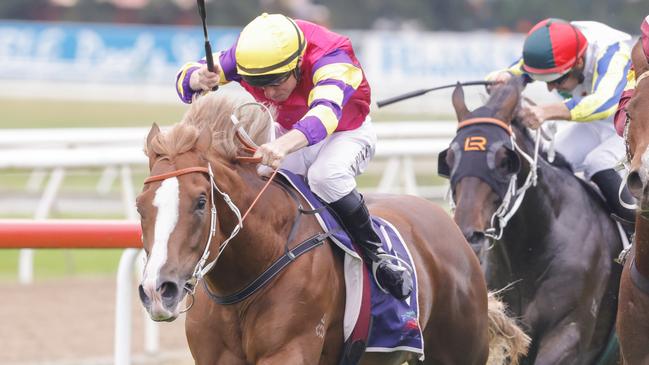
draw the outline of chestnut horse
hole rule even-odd
[[[187,301],[186,336],[196,364],[339,364],[343,346],[343,312],[346,298],[342,254],[333,244],[324,244],[298,257],[267,285],[240,302],[229,305],[217,304],[210,296],[236,293],[256,278],[286,250],[322,231],[313,215],[303,215],[296,230],[291,229],[300,205],[309,206],[279,184],[271,182],[260,196],[267,181],[259,177],[255,165],[236,158],[243,147],[234,139],[234,125],[229,121],[235,105],[227,97],[214,94],[202,97],[193,103],[180,123],[163,134],[155,124],[148,135],[146,147],[151,175],[137,199],[147,260],[143,280],[139,288],[141,301],[154,321],[172,321],[179,315],[186,293],[196,293]],[[425,364],[486,364],[491,345],[500,347],[503,352],[494,351],[493,356],[510,355],[513,364],[526,349],[526,337],[504,313],[501,303],[489,296],[478,261],[455,224],[445,212],[430,202],[416,197],[379,195],[367,198],[371,212],[393,223],[407,242],[417,268],[419,315],[425,346]],[[268,137],[269,118],[260,112],[251,111],[240,119],[254,142],[261,143]],[[361,360],[361,364],[422,364],[408,352],[366,353]],[[194,286],[202,278],[207,285]],[[242,212],[253,206],[246,217]]]
[[[627,131],[626,135],[628,160],[630,164],[630,172],[628,177],[627,186],[639,202],[640,212],[636,216],[636,232],[632,251],[626,260],[621,280],[619,292],[619,303],[617,316],[617,330],[623,356],[626,364],[632,365],[649,364],[649,183],[649,81],[645,80],[637,83],[633,97],[626,106],[627,120]],[[632,60],[636,75],[649,75],[649,64],[639,39],[632,51]]]
[[[486,104],[472,111],[468,109],[460,86],[453,92],[453,103],[459,122],[457,135],[448,150],[440,154],[440,175],[450,177],[453,198],[456,204],[454,218],[485,266],[488,287],[492,290],[503,289],[503,299],[515,316],[519,317],[532,339],[529,353],[522,363],[542,365],[594,364],[605,355],[606,363],[617,363],[617,353],[608,349],[614,327],[617,288],[621,269],[613,261],[621,249],[619,233],[599,197],[575,177],[564,161],[564,167],[552,165],[538,152],[539,136],[533,138],[524,126],[514,117],[521,98],[521,86],[516,79],[495,89]],[[556,155],[557,163],[563,157]]]

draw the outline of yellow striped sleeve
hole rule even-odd
[[[627,77],[625,73],[629,64],[629,54],[619,50],[611,58],[605,73],[600,75],[596,69],[593,79],[592,90],[592,94],[584,97],[576,104],[569,99],[566,104],[570,110],[572,121],[578,121],[585,122],[604,119],[614,114],[617,108],[620,96],[626,85]]]
[[[625,90],[635,89],[636,75],[636,73],[634,69],[632,67],[627,74],[627,84],[625,88]]]
[[[596,112],[593,111],[596,110],[602,105],[601,100],[587,100],[581,102],[574,108],[570,111],[572,121],[581,122],[587,122],[605,119],[606,118],[614,114],[617,108],[617,104],[613,105],[609,108]]]
[[[363,79],[363,74],[360,68],[357,67],[350,63],[331,63],[318,68],[313,76],[313,84],[317,85],[318,82],[329,79],[339,80],[355,89],[357,89]]]
[[[330,107],[323,105],[317,105],[308,111],[302,119],[312,116],[318,118],[321,122],[327,131],[327,135],[329,135],[335,131],[338,125],[339,120],[334,112]]]
[[[308,101],[308,105],[311,105],[314,100],[328,100],[332,102],[341,107],[344,97],[343,89],[342,91],[339,86],[334,85],[327,84],[323,85],[318,85],[312,89],[309,95]]]
[[[508,68],[504,70],[509,72],[516,76],[520,76],[523,75],[523,60],[521,57],[518,61]]]
[[[229,83],[224,72],[223,68],[220,63],[220,58],[221,52],[216,52],[218,53],[213,53],[213,58],[215,66],[219,69],[219,74],[220,78],[219,81],[219,85],[224,85],[228,83]]]
[[[191,68],[196,67],[200,67],[201,65],[200,63],[196,62],[186,62],[180,69],[177,74],[176,82],[177,80],[176,86],[178,93],[182,96],[180,97],[185,98],[185,91],[183,87],[183,83],[187,75],[187,73]]]

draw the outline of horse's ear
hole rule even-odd
[[[459,81],[452,94],[452,103],[455,110],[458,121],[459,122],[465,119],[470,112],[466,106],[464,94],[463,89]]]
[[[206,126],[200,130],[197,142],[196,143],[196,149],[199,151],[203,152],[207,152],[209,149],[211,145],[212,141],[212,133],[210,128]]]
[[[158,136],[160,132],[160,128],[155,121],[152,125],[147,137],[146,142],[146,152],[149,159],[149,168],[151,168],[157,157],[157,155],[153,150],[151,146],[151,144],[154,139],[154,138]]]
[[[519,103],[521,96],[522,87],[522,83],[519,78],[514,78],[507,83],[507,84],[503,86],[503,92],[507,92],[507,95],[500,107],[496,113],[495,117],[504,121],[508,123],[513,119]]]

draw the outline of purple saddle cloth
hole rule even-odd
[[[371,327],[366,352],[375,352],[409,351],[419,355],[422,361],[424,357],[422,334],[419,323],[418,300],[418,287],[415,266],[409,251],[398,231],[391,223],[373,215],[372,220],[376,232],[381,238],[384,250],[391,255],[399,258],[408,263],[413,270],[415,281],[414,290],[408,299],[401,301],[382,291],[376,283],[371,273],[372,280],[369,280],[371,296]],[[361,261],[360,256],[356,252],[349,236],[328,209],[320,209],[316,216],[323,230],[335,232],[332,237],[332,241],[349,256],[355,260]],[[318,199],[310,190],[303,176],[294,174],[286,170],[281,170],[277,172],[308,201],[312,209],[322,208],[325,204]],[[351,265],[345,264],[345,273],[348,301],[361,301],[360,296],[353,293],[362,293],[362,280],[350,280],[350,270],[366,270],[368,265]],[[347,302],[346,311],[353,310],[357,307],[356,303]],[[348,322],[348,317],[354,321],[358,319],[358,314],[349,316],[347,312],[344,319]],[[354,323],[345,323],[345,328],[353,328]],[[350,281],[355,282],[351,286]]]

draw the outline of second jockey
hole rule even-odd
[[[487,78],[499,82],[505,82],[512,77],[521,77],[524,84],[535,81],[545,82],[549,91],[555,90],[564,100],[560,102],[526,107],[520,112],[528,127],[535,129],[548,120],[563,120],[576,122],[560,132],[556,137],[556,148],[567,160],[575,171],[582,171],[587,179],[592,180],[600,189],[609,209],[616,218],[623,223],[627,232],[632,232],[635,212],[622,206],[620,199],[630,203],[633,199],[626,187],[618,194],[622,179],[614,168],[623,158],[625,149],[623,140],[616,134],[613,119],[619,99],[625,87],[630,66],[630,49],[626,42],[632,39],[629,35],[601,23],[590,21],[567,22],[559,19],[546,19],[535,25],[525,39],[522,58],[506,70],[490,74]]]
[[[215,72],[208,71],[204,60],[186,63],[180,70],[176,80],[177,91],[183,102],[190,103],[197,96],[210,90],[215,86],[236,81],[259,102],[273,106],[277,112],[279,138],[260,146],[254,157],[262,158],[262,164],[276,168],[280,167],[307,177],[310,189],[335,211],[356,243],[364,249],[365,256],[375,264],[376,279],[379,285],[398,299],[405,299],[412,293],[413,279],[409,270],[390,261],[381,247],[381,240],[374,231],[364,199],[357,191],[355,177],[363,172],[375,153],[376,135],[369,117],[370,88],[348,38],[313,23],[292,19],[280,14],[262,14],[243,28],[235,44],[228,49],[214,54]]]

